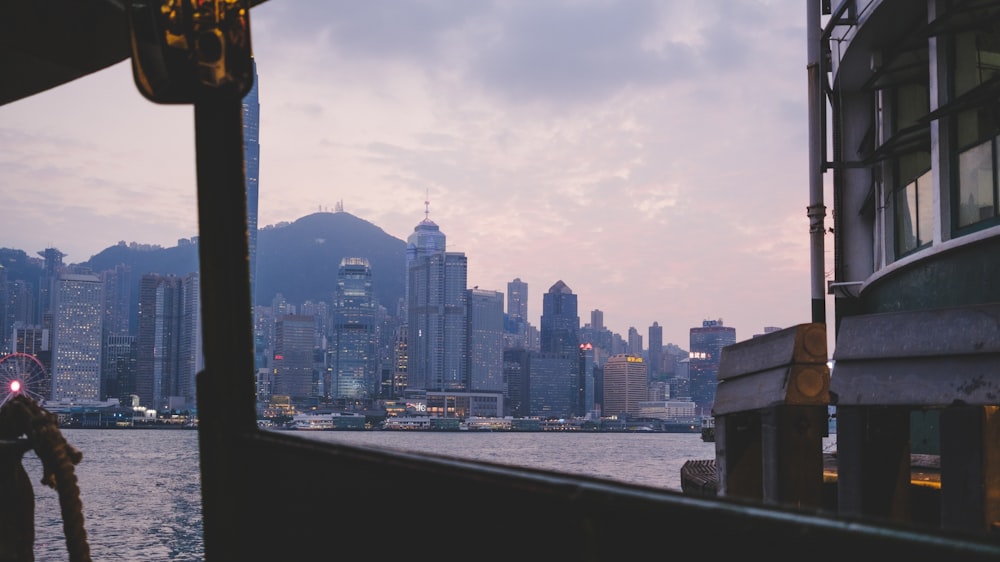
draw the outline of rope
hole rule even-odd
[[[24,395],[18,395],[9,400],[0,411],[0,438],[15,438],[25,434],[43,465],[42,484],[55,489],[58,493],[67,548],[70,562],[91,562],[90,551],[84,526],[84,520],[78,485],[74,467],[82,460],[82,453],[67,443],[59,430],[56,416],[40,407],[36,402]]]

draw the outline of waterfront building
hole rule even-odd
[[[102,371],[101,375],[102,385],[101,395],[103,400],[116,399],[122,404],[128,403],[131,396],[136,394],[137,356],[136,336],[124,335],[110,335],[105,340],[104,348],[102,356]]]
[[[525,417],[530,415],[530,367],[532,354],[529,350],[521,348],[505,349],[503,355],[503,375],[506,382],[505,395],[505,415],[517,417]]]
[[[337,282],[334,296],[330,351],[332,372],[329,395],[333,400],[344,401],[366,400],[377,395],[378,375],[378,361],[376,335],[377,305],[374,294],[371,267],[367,259],[356,257],[342,258],[338,271]]]
[[[736,328],[725,326],[721,318],[716,320],[704,320],[701,327],[690,328],[689,376],[691,396],[703,413],[708,415],[714,402],[718,370],[721,357],[722,348],[736,342]]]
[[[467,259],[464,253],[439,252],[416,257],[409,267],[408,348],[407,385],[410,390],[444,391],[458,392],[468,389],[467,289]]]
[[[51,382],[52,364],[52,353],[50,331],[39,325],[26,325],[20,322],[16,322],[12,328],[12,347],[11,352],[31,355],[37,359],[44,372],[29,381],[21,381],[28,383],[30,392],[47,400],[51,396],[52,386]]]
[[[504,294],[500,292],[474,288],[468,290],[467,300],[468,304],[468,368],[469,390],[473,392],[504,392],[503,359]]]
[[[91,274],[59,273],[52,283],[52,343],[53,347],[52,382],[51,400],[87,401],[100,399],[101,379],[102,326],[104,309],[103,286],[99,277]]]
[[[529,396],[530,402],[529,415],[544,417],[571,417],[575,414],[578,404],[578,395],[577,391],[579,364],[579,349],[569,353],[531,353],[529,375]]]
[[[602,405],[603,416],[638,417],[640,413],[639,403],[648,400],[647,375],[646,365],[641,357],[627,354],[619,354],[610,357],[604,365],[603,373],[604,393],[604,401]]]
[[[293,404],[309,402],[316,396],[314,383],[313,362],[315,321],[312,316],[288,314],[275,318],[275,336],[272,369],[272,394],[289,396]]]
[[[137,365],[135,391],[143,407],[159,410],[172,406],[192,407],[195,401],[195,376],[203,367],[201,343],[200,290],[197,273],[191,273],[184,277],[172,275],[146,274],[141,278],[138,306],[138,330],[136,344]]]

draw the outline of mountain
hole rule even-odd
[[[294,222],[260,229],[258,233],[257,254],[256,304],[269,306],[278,292],[289,302],[298,306],[307,300],[315,302],[330,301],[336,286],[337,274],[341,259],[347,257],[367,257],[372,269],[374,292],[380,303],[392,312],[404,294],[405,276],[405,242],[388,234],[373,224],[344,212],[321,212],[302,217]],[[80,265],[91,268],[95,273],[111,269],[120,264],[131,265],[133,280],[133,300],[137,298],[140,278],[146,273],[185,275],[198,269],[198,249],[195,243],[183,244],[171,248],[145,247],[121,243],[104,250]]]
[[[405,293],[405,242],[386,233],[379,227],[345,212],[322,212],[303,217],[288,225],[261,229],[258,233],[256,291],[257,304],[269,306],[276,293],[280,293],[291,303],[300,304],[306,300],[319,301],[330,301],[336,286],[337,274],[341,259],[347,257],[366,257],[372,269],[374,292],[379,302],[392,312]]]

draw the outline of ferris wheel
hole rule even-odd
[[[35,356],[25,353],[15,352],[0,357],[0,407],[13,397],[22,394],[38,402],[42,402],[42,390],[47,378],[45,369]]]

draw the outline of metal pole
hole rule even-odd
[[[812,322],[825,324],[826,320],[824,283],[825,275],[824,237],[825,233],[824,219],[826,212],[823,189],[823,156],[822,97],[821,81],[824,77],[821,62],[822,51],[820,47],[821,35],[820,14],[821,0],[810,0],[807,4],[808,101],[809,167],[809,205],[807,209],[809,224],[811,255],[811,270]]]

